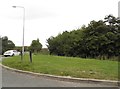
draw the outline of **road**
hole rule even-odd
[[[7,70],[3,68],[2,69],[2,86],[5,87],[112,87],[114,86],[106,85],[95,84],[91,83],[93,84],[87,83],[79,83],[62,81],[46,78],[41,77],[25,74],[21,73],[13,72],[9,70]]]

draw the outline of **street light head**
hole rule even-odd
[[[16,6],[11,6],[14,8],[16,8]]]

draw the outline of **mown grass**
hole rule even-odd
[[[82,78],[87,78],[102,79],[113,80],[117,80],[118,78],[118,62],[116,61],[103,60],[89,59],[78,58],[70,57],[53,56],[49,55],[42,55],[38,54],[40,55],[33,55],[33,61],[31,64],[29,61],[29,56],[27,55],[24,56],[24,59],[22,63],[20,57],[21,56],[17,56],[9,58],[4,59],[2,63],[7,66],[23,70],[31,71],[41,73],[57,75],[64,76],[68,76]]]

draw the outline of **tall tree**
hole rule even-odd
[[[111,15],[110,15],[105,18],[105,21],[101,20],[97,21],[94,21],[94,20],[89,23],[87,27],[85,26],[84,26],[79,29],[71,31],[70,32],[66,31],[61,34],[59,34],[55,37],[52,37],[47,40],[48,45],[47,45],[50,52],[52,54],[60,55],[65,56],[71,56],[88,57],[93,57],[91,58],[100,57],[107,57],[109,58],[113,56],[117,56],[120,55],[120,19],[115,17]],[[110,24],[105,24],[108,23]]]

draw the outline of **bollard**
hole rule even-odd
[[[32,52],[31,51],[29,53],[30,57],[30,61],[32,64]]]
[[[23,54],[21,50],[20,56],[21,54],[21,63],[23,59]]]

